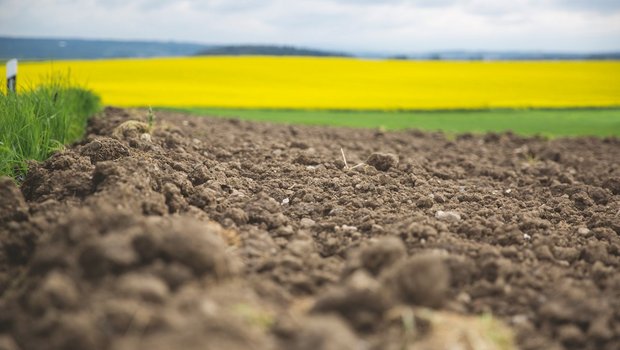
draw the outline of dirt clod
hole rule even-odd
[[[362,261],[362,266],[373,275],[378,275],[383,270],[406,256],[406,248],[400,239],[392,237],[382,239],[363,250],[360,257]]]
[[[80,154],[89,157],[92,163],[95,163],[100,161],[113,160],[120,158],[120,157],[129,155],[129,149],[119,141],[111,138],[98,138],[83,146],[80,150]]]
[[[0,224],[10,221],[22,221],[27,219],[28,207],[21,192],[18,187],[12,179],[3,176],[0,180]]]
[[[353,350],[360,349],[361,345],[350,328],[339,319],[335,317],[323,316],[315,316],[303,320],[301,325],[295,331],[293,338],[286,342],[282,348],[286,349],[315,350]]]
[[[387,153],[372,153],[366,161],[367,164],[372,166],[381,171],[386,171],[393,167],[397,166],[399,162],[399,158],[395,154]]]
[[[119,125],[112,130],[111,136],[115,138],[120,140],[128,138],[137,138],[144,133],[149,132],[149,125],[143,122],[135,120],[128,120]]]
[[[431,307],[439,307],[444,301],[448,291],[450,278],[450,273],[442,259],[436,255],[423,254],[416,255],[396,265],[386,278],[392,289],[393,293],[404,301],[410,304]]]

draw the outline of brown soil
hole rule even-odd
[[[514,332],[517,346],[524,349],[619,349],[620,331],[620,139],[560,139],[524,138],[510,134],[462,135],[450,140],[440,133],[400,132],[277,125],[160,113],[154,131],[145,122],[145,112],[108,108],[104,115],[91,121],[85,140],[30,168],[21,189],[6,179],[0,181],[0,349],[371,349],[512,348],[504,324]],[[490,315],[502,321],[489,325]]]

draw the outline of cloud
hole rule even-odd
[[[553,3],[558,7],[563,7],[569,9],[573,9],[578,11],[583,10],[587,10],[596,12],[601,13],[616,13],[620,11],[620,1],[616,0],[557,0]]]
[[[383,0],[379,1],[373,0],[334,0],[333,2],[348,4],[363,5],[387,5],[391,4],[400,5],[409,5],[419,7],[443,7],[453,5],[463,1],[461,0]]]
[[[620,2],[613,0],[582,1],[578,0],[364,0],[0,0],[0,35],[174,40],[208,43],[267,43],[301,45],[343,50],[364,50],[400,52],[451,49],[498,49],[583,51],[620,50]]]

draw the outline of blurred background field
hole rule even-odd
[[[620,136],[620,108],[616,109],[531,110],[523,109],[456,111],[395,111],[391,112],[373,111],[332,111],[310,110],[262,110],[240,109],[183,108],[174,110],[198,115],[207,115],[281,123],[376,128],[391,130],[414,129],[433,131],[441,131],[451,134],[472,132],[477,133],[505,131],[509,130],[520,135],[539,135],[549,137],[572,136]]]
[[[103,104],[130,107],[174,108],[198,115],[211,115],[277,122],[395,129],[416,128],[424,130],[440,130],[451,133],[501,131],[511,130],[523,135],[570,136],[590,135],[599,136],[620,135],[620,61],[422,61],[321,57],[224,56],[172,58],[84,60],[25,62],[20,65],[20,81],[23,86],[34,86],[52,72],[70,72],[72,78],[85,84],[101,96]]]
[[[514,131],[519,134],[557,136],[620,136],[620,6],[617,1],[546,1],[542,3],[461,0],[447,1],[368,1],[330,0],[293,2],[242,0],[214,1],[98,1],[82,2],[21,0],[6,2],[0,12],[0,63],[12,58],[20,59],[19,88],[32,89],[54,72],[64,74],[100,95],[103,106],[171,108],[197,114],[281,122],[395,129],[412,128],[450,132]]]
[[[354,58],[286,57],[225,57],[210,57],[34,62],[23,63],[20,68],[20,80],[26,84],[36,84],[38,80],[53,71],[70,72],[73,79],[86,83],[101,96],[104,104],[123,106],[205,107],[259,109],[366,110],[445,110],[515,108],[571,108],[620,106],[620,61],[492,61],[424,61],[370,60]]]

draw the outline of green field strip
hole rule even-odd
[[[620,136],[620,108],[582,109],[546,109],[455,111],[413,111],[393,112],[371,111],[324,111],[302,110],[261,110],[239,109],[189,108],[160,108],[158,109],[185,112],[196,115],[224,117],[279,123],[372,128],[380,128],[388,130],[417,129],[429,131],[442,131],[448,133],[477,133],[510,131],[522,135],[540,135],[549,137],[578,136]]]

